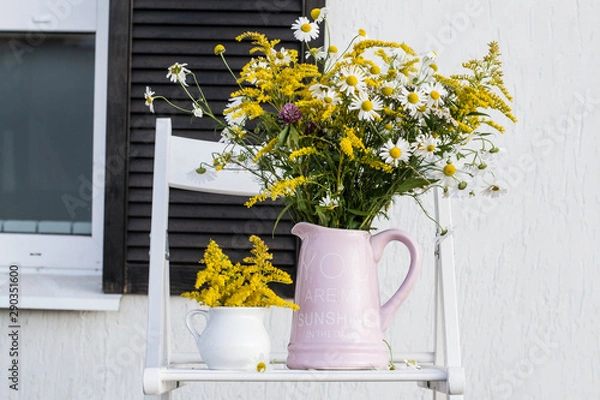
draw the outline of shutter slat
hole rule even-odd
[[[161,10],[134,10],[133,18],[134,28],[138,25],[149,24],[165,26],[175,25],[176,26],[186,25],[193,26],[243,26],[256,30],[257,24],[263,26],[290,28],[297,17],[297,13],[278,13],[258,12],[254,13],[234,11],[223,12],[221,11],[200,11],[188,10],[184,11],[159,9]]]
[[[222,12],[229,11],[249,11],[262,12],[285,11],[292,11],[297,14],[301,13],[302,7],[302,3],[298,1],[266,1],[260,0],[256,1],[240,0],[229,0],[225,1],[203,0],[171,1],[157,0],[135,0],[134,4],[135,10],[154,10],[158,9],[163,10],[214,10]]]
[[[200,264],[196,263],[172,263],[173,268],[170,269],[171,294],[177,296],[184,292],[193,290]],[[128,279],[126,289],[126,293],[146,293],[148,288],[148,271],[147,262],[132,262],[128,264]],[[289,298],[293,298],[294,294],[294,285],[272,284],[272,288],[280,295]],[[280,268],[289,273],[295,280],[295,269],[289,266],[277,265]]]
[[[170,258],[171,266],[181,263],[198,263],[203,256],[204,250],[202,246],[206,247],[210,238],[219,241],[219,237],[215,235],[208,237],[205,242],[198,242],[194,248],[188,248],[170,247]],[[278,251],[275,249],[269,249],[273,254],[273,264],[279,267],[288,266],[293,266],[295,263],[295,255],[289,251]],[[145,246],[139,247],[129,245],[127,253],[129,262],[149,262],[149,258],[148,254],[149,248]],[[249,254],[249,249],[234,249],[222,246],[223,250],[230,258],[234,262],[239,262]]]

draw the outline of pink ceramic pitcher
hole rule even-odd
[[[388,327],[395,312],[407,296],[418,278],[420,267],[420,253],[414,240],[405,232],[397,229],[389,229],[373,235],[366,231],[328,228],[302,222],[293,227],[292,232],[302,240],[300,251],[296,281],[295,302],[301,307],[293,316],[291,339],[288,348],[288,367],[294,369],[385,369],[389,363],[389,352],[384,340],[383,331]],[[400,287],[386,303],[381,305],[376,263],[381,259],[384,248],[391,241],[400,241],[408,248],[411,258],[408,273]]]

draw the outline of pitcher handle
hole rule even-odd
[[[192,318],[196,315],[198,314],[202,316],[206,319],[208,325],[208,323],[210,314],[207,310],[203,310],[195,309],[197,310],[192,310],[187,313],[186,316],[185,321],[187,328],[194,337],[198,344],[199,343],[200,343],[201,336],[197,331],[193,325],[192,322]]]
[[[380,307],[380,322],[382,331],[386,330],[390,325],[393,315],[406,298],[416,282],[418,278],[421,266],[421,256],[419,248],[415,240],[407,233],[398,229],[388,229],[372,236],[371,242],[373,250],[374,259],[376,263],[380,261],[385,247],[390,241],[398,241],[404,244],[408,249],[410,256],[410,263],[408,272],[404,280],[398,289],[387,302]]]

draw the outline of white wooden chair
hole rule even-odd
[[[241,171],[223,171],[198,175],[195,170],[201,160],[212,163],[212,154],[221,150],[224,144],[171,136],[171,119],[158,118],[156,128],[150,254],[147,343],[147,350],[143,381],[143,387],[147,399],[171,400],[171,391],[177,388],[181,382],[196,381],[215,382],[256,381],[297,382],[308,381],[331,382],[416,382],[421,386],[432,390],[434,399],[439,398],[462,400],[464,389],[464,371],[461,364],[452,237],[445,239],[436,246],[435,312],[436,318],[434,322],[436,339],[434,351],[395,355],[395,362],[402,363],[404,359],[415,359],[423,368],[389,371],[305,371],[287,370],[285,366],[286,353],[272,354],[271,358],[276,360],[276,367],[264,373],[237,371],[214,371],[206,369],[197,353],[175,354],[170,352],[169,283],[169,254],[167,228],[168,220],[169,187],[233,195],[255,195],[260,188],[249,173]],[[447,199],[440,199],[436,197],[435,206],[437,219],[444,224],[450,224],[450,205]]]

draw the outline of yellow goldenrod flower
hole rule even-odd
[[[292,161],[299,157],[313,154],[317,154],[317,150],[313,147],[306,147],[299,149],[292,152],[289,157],[289,160]]]
[[[347,155],[351,160],[354,158],[354,154],[352,146],[352,141],[347,137],[345,137],[341,139],[340,143],[340,147],[343,153]]]
[[[247,257],[243,260],[247,265],[239,263],[233,264],[220,248],[214,240],[210,240],[201,262],[207,267],[197,273],[196,291],[183,293],[182,296],[196,301],[201,304],[211,307],[225,306],[232,307],[240,306],[249,307],[261,307],[278,306],[291,308],[296,311],[299,307],[292,302],[288,302],[280,298],[266,285],[270,282],[277,282],[287,284],[292,283],[291,277],[285,272],[272,265],[270,261],[273,257],[265,243],[257,236],[253,235],[249,238],[253,246],[251,253],[254,257]]]

